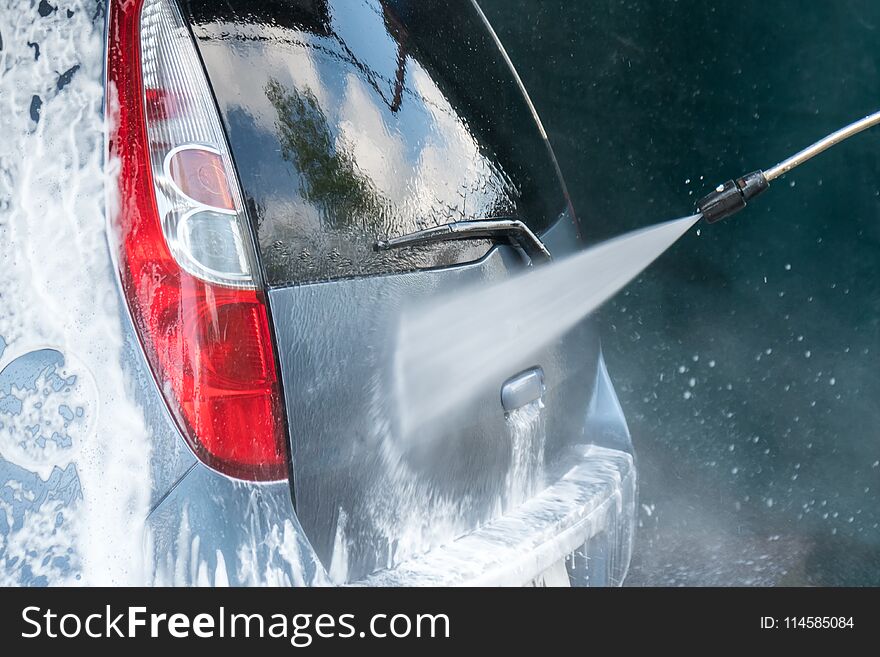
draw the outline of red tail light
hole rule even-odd
[[[234,169],[216,108],[192,40],[174,0],[123,0],[111,2],[108,53],[108,111],[114,128],[109,142],[110,155],[120,161],[119,181],[120,205],[113,226],[123,290],[143,348],[169,408],[193,452],[210,467],[234,477],[263,481],[287,478],[286,436],[275,359],[264,296],[257,284],[257,264]]]

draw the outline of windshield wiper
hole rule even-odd
[[[553,258],[541,240],[521,221],[513,219],[488,219],[454,222],[439,226],[416,231],[401,236],[377,240],[373,247],[377,251],[384,251],[397,248],[415,246],[455,240],[489,239],[495,241],[505,241],[521,249],[534,262],[548,262]]]

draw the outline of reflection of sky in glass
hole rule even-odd
[[[412,56],[401,57],[401,47],[387,29],[381,5],[374,0],[345,4],[346,11],[331,11],[331,36],[327,36],[276,26],[222,26],[221,32],[235,31],[239,36],[233,47],[203,39],[199,46],[210,68],[232,73],[211,77],[231,128],[231,138],[244,134],[258,142],[234,149],[243,185],[258,184],[262,195],[275,200],[259,219],[276,241],[279,235],[314,252],[329,247],[325,242],[328,232],[341,231],[347,235],[331,248],[345,251],[352,243],[365,244],[364,238],[352,237],[352,232],[374,236],[399,234],[451,221],[512,214],[517,191],[496,164],[488,159],[468,127],[431,76]],[[363,182],[370,198],[365,205],[372,210],[339,218],[339,212],[352,213],[333,204],[321,206],[309,200],[308,188],[315,183],[299,170],[297,157],[279,140],[280,122],[286,121],[267,93],[266,80],[273,80],[290,95],[311,95],[320,111],[332,150],[353,165],[351,174]],[[395,88],[402,76],[401,103],[392,110]],[[258,59],[261,71],[259,75],[246,74]],[[302,193],[290,194],[292,184]]]
[[[343,44],[342,48],[352,53],[359,63],[376,74],[370,82],[378,86],[385,99],[390,103],[394,93],[394,83],[398,68],[399,44],[386,29],[381,5],[375,0],[345,2],[341,8],[332,8],[332,29]]]

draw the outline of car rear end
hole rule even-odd
[[[479,8],[470,1],[447,2],[295,0],[270,2],[143,0],[108,3],[105,105],[109,169],[118,173],[107,198],[110,251],[123,299],[121,368],[128,374],[127,398],[139,408],[149,429],[149,507],[144,524],[146,582],[159,584],[604,585],[622,583],[630,560],[637,482],[628,431],[603,361],[596,326],[588,319],[537,353],[511,354],[506,375],[475,393],[451,413],[406,437],[394,406],[396,337],[401,312],[543,266],[514,245],[479,238],[378,251],[375,241],[453,222],[504,218],[522,221],[558,260],[582,247],[581,228],[535,112]]]

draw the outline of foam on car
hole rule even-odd
[[[5,349],[0,349],[0,406],[0,455],[0,584],[137,584],[145,582],[143,523],[150,509],[149,434],[142,410],[125,394],[131,387],[123,368],[123,316],[114,269],[106,243],[104,149],[102,98],[103,18],[100,3],[78,0],[60,2],[50,11],[46,2],[23,10],[19,2],[0,0],[0,34],[4,35],[0,63],[0,109],[4,137],[0,144],[0,331]]]

